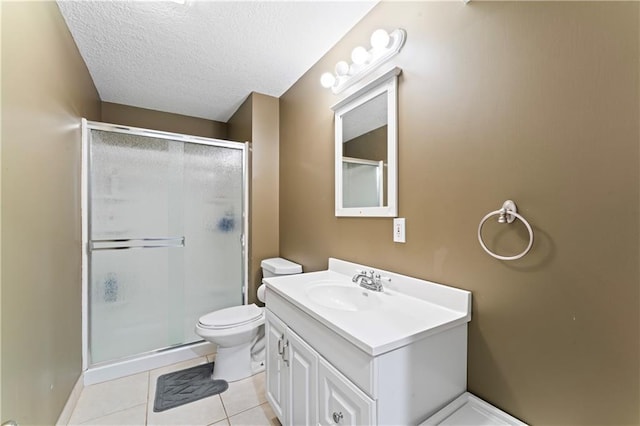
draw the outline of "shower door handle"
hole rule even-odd
[[[185,236],[180,237],[168,238],[153,238],[131,239],[113,239],[91,240],[89,242],[89,251],[114,250],[139,249],[156,248],[179,248],[185,246]]]

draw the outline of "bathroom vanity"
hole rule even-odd
[[[266,383],[267,399],[283,425],[317,425],[418,424],[466,391],[467,324],[470,320],[471,292],[336,259],[329,259],[329,270],[291,276],[266,279]],[[366,290],[351,280],[360,270],[371,270],[382,276],[383,291]]]

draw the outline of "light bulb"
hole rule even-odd
[[[381,29],[376,29],[373,33],[370,40],[371,44],[374,49],[380,49],[385,48],[388,46],[390,38],[389,34],[385,30]]]
[[[360,46],[354,48],[351,55],[352,61],[356,64],[361,65],[366,63],[369,59],[370,54],[368,53],[366,49]]]
[[[333,74],[329,72],[325,72],[321,77],[320,81],[322,86],[325,88],[330,88],[334,85],[335,81],[336,80],[334,75]]]
[[[345,61],[341,61],[336,64],[335,69],[335,73],[339,76],[344,76],[348,74],[349,70],[349,64]]]

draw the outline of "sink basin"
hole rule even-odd
[[[313,302],[328,308],[345,311],[364,311],[378,308],[382,303],[378,294],[364,289],[354,284],[348,284],[338,281],[327,280],[315,283],[306,290],[307,297]]]

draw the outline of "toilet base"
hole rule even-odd
[[[254,342],[249,342],[238,346],[226,348],[218,346],[215,358],[214,366],[211,378],[215,380],[223,379],[228,382],[232,382],[244,379],[265,370],[265,359],[257,361],[252,359],[251,350]]]
[[[265,362],[264,360],[260,362],[252,362],[252,375],[258,374],[259,373],[265,371]]]
[[[243,379],[252,375],[251,362],[251,341],[244,344],[232,347],[218,347],[216,354],[214,366],[211,379],[218,380],[222,379],[231,382]]]

